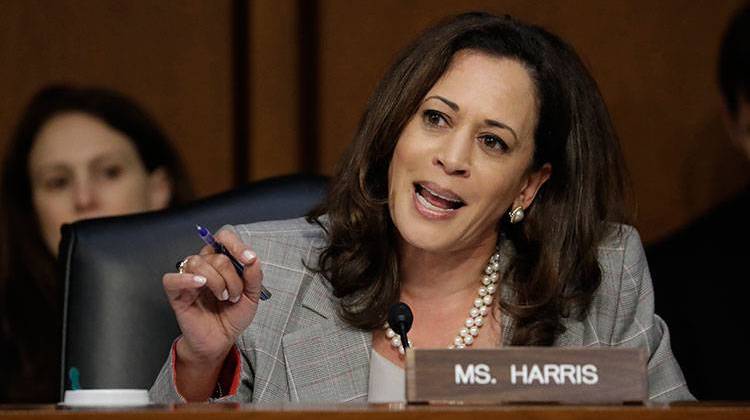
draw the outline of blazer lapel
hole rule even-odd
[[[283,352],[291,401],[337,402],[358,401],[366,401],[369,376],[369,362],[371,346],[371,333],[354,328],[345,324],[336,314],[337,303],[327,283],[317,274],[301,298],[301,311],[310,311],[303,316],[311,321],[311,325],[284,335],[282,339]],[[318,322],[314,322],[315,316],[319,318]]]
[[[285,335],[282,340],[291,400],[297,402],[303,401],[324,402],[366,401],[369,376],[369,362],[371,343],[371,334],[339,323],[328,321],[308,329]]]

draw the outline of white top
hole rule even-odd
[[[402,403],[406,401],[405,394],[405,374],[404,370],[386,358],[377,353],[374,348],[371,350],[370,361],[368,395],[368,403]]]

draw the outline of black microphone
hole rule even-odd
[[[405,349],[409,348],[409,344],[407,334],[411,327],[413,322],[413,315],[409,306],[403,302],[399,302],[390,306],[388,313],[388,324],[401,338],[402,345]]]

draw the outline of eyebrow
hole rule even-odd
[[[38,168],[32,169],[30,167],[30,171],[32,174],[41,174],[49,172],[59,171],[68,169],[66,165],[59,163],[48,163],[40,165]]]
[[[518,136],[514,130],[508,125],[498,121],[490,119],[484,120],[485,124],[510,131],[518,142]],[[441,101],[451,108],[455,112],[460,112],[460,107],[456,103],[449,100],[441,96],[437,95],[432,96],[428,97],[422,102],[425,102],[430,99],[436,99]]]
[[[118,163],[123,162],[129,161],[121,158],[122,151],[113,150],[109,150],[97,155],[87,163],[97,165],[101,164],[109,159],[115,159]],[[53,160],[53,161],[40,164],[38,170],[43,171],[54,170],[67,169],[69,165],[69,162],[62,162]]]

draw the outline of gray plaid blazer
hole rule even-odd
[[[330,286],[321,275],[313,273],[304,266],[315,265],[320,250],[326,242],[322,229],[301,219],[235,226],[234,230],[259,256],[264,274],[264,284],[274,295],[269,301],[262,302],[252,323],[238,339],[237,345],[241,355],[241,384],[236,395],[222,398],[222,401],[255,402],[367,402],[371,332],[351,328],[337,316],[337,303]],[[663,320],[654,314],[654,300],[651,281],[641,241],[635,229],[628,226],[623,227],[599,248],[599,259],[604,278],[584,321],[566,320],[566,331],[556,339],[556,346],[604,346],[645,348],[649,355],[648,368],[649,398],[656,401],[692,400],[681,371],[670,350],[668,330]],[[183,400],[174,387],[171,354],[149,392],[153,402],[178,402]],[[502,320],[506,346],[512,334],[512,320],[505,315]]]

